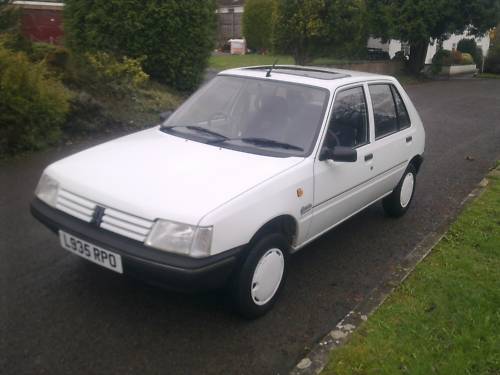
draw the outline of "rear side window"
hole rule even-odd
[[[398,125],[400,130],[410,127],[411,123],[406,107],[397,89],[393,86],[391,86],[391,87],[396,104],[397,113],[398,119]]]
[[[385,84],[376,84],[369,86],[374,114],[375,128],[375,137],[380,138],[397,131],[407,128],[411,125],[410,119],[405,105],[398,91],[393,85]]]
[[[390,86],[385,84],[378,84],[374,85],[370,85],[369,88],[373,107],[375,126],[375,137],[379,138],[397,131],[398,127],[397,113]]]

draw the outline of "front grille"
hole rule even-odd
[[[147,220],[119,211],[110,208],[106,208],[102,220],[101,228],[111,231],[138,241],[144,242],[149,232],[153,225],[152,221]]]
[[[60,189],[58,195],[56,204],[56,208],[70,215],[78,218],[86,222],[91,222],[94,211],[96,207],[96,203],[63,189]]]
[[[154,223],[153,221],[148,220],[104,206],[104,214],[99,225],[101,228],[132,239],[142,242],[144,242]],[[60,188],[57,199],[56,208],[70,215],[89,223],[93,221],[93,216],[97,206],[97,203]]]

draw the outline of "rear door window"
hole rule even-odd
[[[397,131],[398,129],[398,121],[396,108],[390,85],[386,84],[375,84],[369,86],[374,115],[375,127],[375,137],[380,138]]]
[[[391,87],[394,98],[396,105],[398,121],[398,126],[400,131],[401,130],[410,127],[411,123],[406,107],[401,97],[401,96],[395,86],[391,85]]]

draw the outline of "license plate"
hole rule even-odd
[[[61,246],[65,249],[79,256],[99,265],[119,273],[123,273],[122,262],[120,255],[104,249],[60,230],[59,234]]]

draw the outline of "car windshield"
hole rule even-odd
[[[261,79],[221,75],[216,77],[192,96],[162,125],[162,130],[175,135],[224,147],[266,155],[289,156],[305,156],[311,153],[320,128],[328,99],[328,90],[320,88],[290,83]]]

